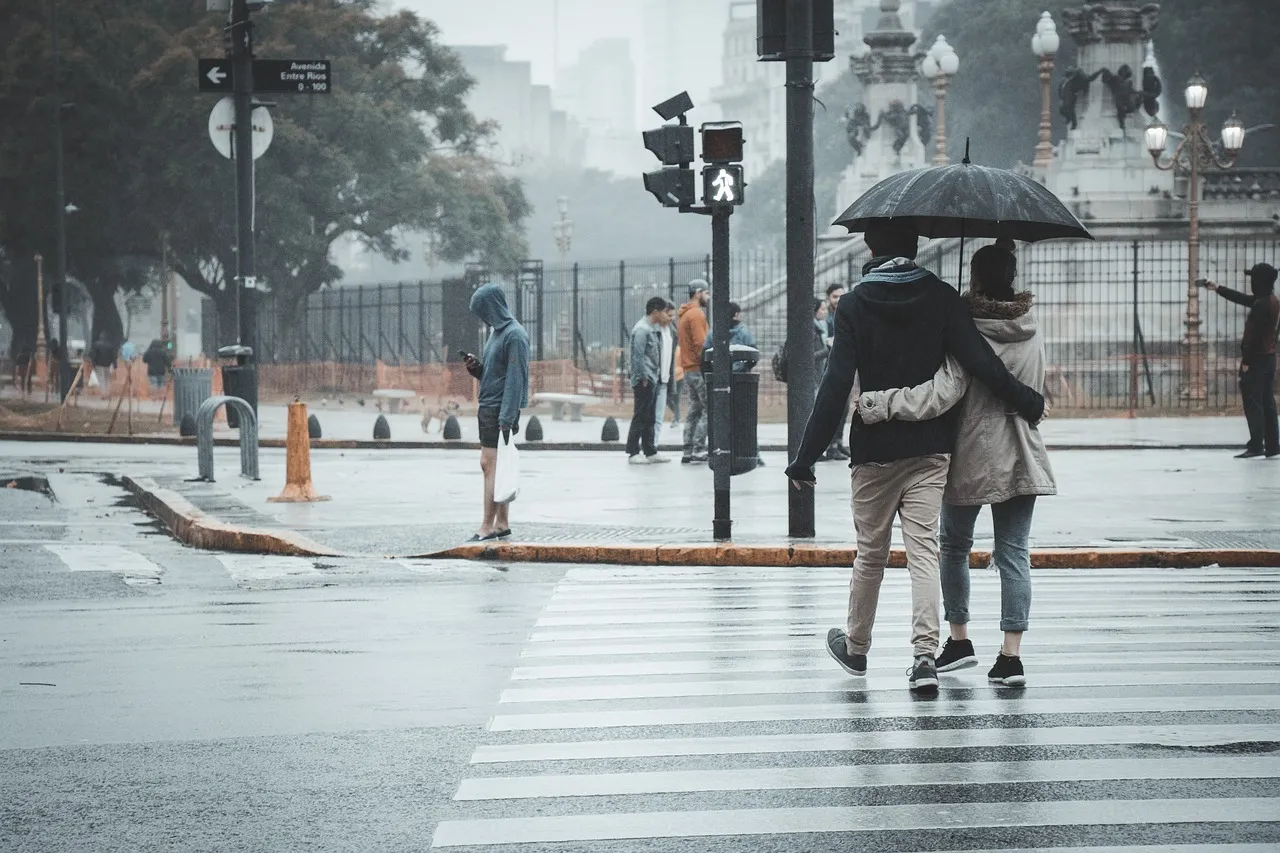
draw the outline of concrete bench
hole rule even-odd
[[[418,395],[414,391],[402,389],[376,389],[371,394],[376,398],[387,401],[388,411],[393,414],[397,413],[405,401],[415,398]],[[380,404],[378,409],[381,410]]]
[[[546,403],[552,407],[552,414],[553,420],[560,421],[564,420],[564,410],[567,405],[570,411],[570,420],[574,422],[581,422],[584,406],[598,403],[600,398],[584,395],[561,393],[538,393],[532,396],[533,404]]]

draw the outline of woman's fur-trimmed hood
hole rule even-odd
[[[1031,292],[1018,292],[1013,301],[999,301],[971,291],[963,296],[967,308],[980,332],[990,340],[1005,343],[1013,343],[1030,339],[1036,334],[1037,324],[1031,312],[1034,300]]]

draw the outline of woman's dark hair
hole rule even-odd
[[[971,288],[976,292],[996,301],[1013,301],[1015,297],[1013,282],[1016,275],[1016,257],[1006,250],[995,246],[988,246],[978,250],[971,261]]]
[[[825,300],[815,298],[813,301],[813,313],[816,314],[825,304]]]

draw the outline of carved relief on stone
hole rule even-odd
[[[1147,3],[1140,6],[1120,6],[1103,3],[1087,3],[1079,7],[1062,10],[1062,17],[1066,27],[1078,45],[1104,42],[1117,43],[1132,43],[1149,40],[1157,27],[1159,14],[1159,3]]]

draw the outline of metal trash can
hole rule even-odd
[[[218,350],[218,357],[230,360],[234,359],[234,364],[228,363],[221,367],[223,393],[228,396],[237,397],[246,401],[253,410],[256,418],[258,411],[258,379],[256,366],[250,363],[253,352],[250,347],[235,345],[223,347]],[[226,407],[226,414],[228,426],[234,429],[239,429],[239,415],[232,407]]]
[[[188,413],[194,418],[200,405],[212,396],[212,386],[213,370],[209,368],[172,368],[174,393],[173,414],[173,424],[179,426],[184,416]]]
[[[737,475],[755,470],[759,461],[758,438],[758,403],[759,375],[750,371],[759,361],[759,349],[735,344],[730,346],[731,363],[741,371],[732,373],[730,390],[731,458],[731,475]],[[709,389],[713,381],[713,362],[712,349],[704,349],[701,368]],[[708,446],[714,446],[713,426],[714,420],[708,412]]]

